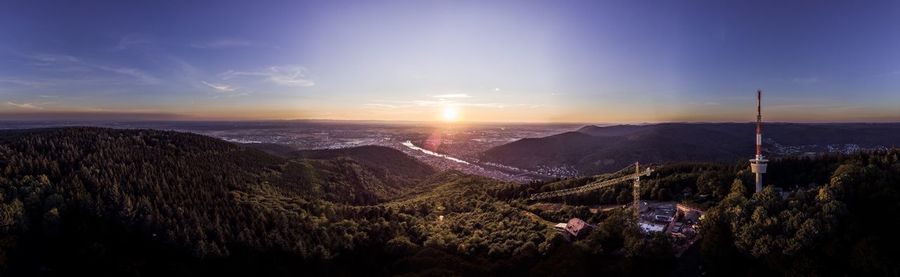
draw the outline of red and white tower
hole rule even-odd
[[[761,90],[757,90],[757,112],[756,135],[756,153],[755,158],[750,160],[750,164],[751,170],[755,175],[756,179],[755,188],[755,192],[761,192],[763,183],[762,180],[762,174],[766,173],[767,164],[768,160],[763,157],[762,152],[762,135],[761,128],[762,124],[761,109]]]

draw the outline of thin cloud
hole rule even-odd
[[[21,109],[38,110],[40,110],[44,108],[31,103],[16,103],[11,101],[7,101],[6,103],[11,106]]]
[[[230,70],[220,74],[220,79],[227,80],[243,77],[261,77],[265,80],[284,86],[305,87],[314,86],[316,83],[306,77],[308,71],[305,67],[293,65],[287,65],[285,66],[272,66],[263,71],[236,71]]]
[[[93,65],[97,68],[106,71],[123,75],[132,77],[140,80],[145,83],[150,84],[155,84],[160,81],[156,78],[139,70],[133,68],[119,67],[115,67],[99,65]]]
[[[80,60],[73,56],[66,55],[48,54],[43,54],[40,53],[36,54],[27,54],[22,56],[33,60],[39,62],[47,63],[72,62],[80,62]]]
[[[378,103],[366,103],[365,106],[367,106],[379,108],[395,109],[400,107],[401,106],[395,105],[386,104]]]
[[[446,103],[441,101],[420,100],[414,100],[412,101],[398,101],[396,102],[403,103],[408,104],[408,105],[424,107],[431,106],[436,106],[441,105]]]
[[[40,87],[44,85],[43,83],[34,81],[32,80],[28,80],[16,78],[9,78],[5,79],[0,79],[0,83],[6,83],[15,85],[19,86],[32,87]]]
[[[507,107],[507,105],[498,103],[457,103],[453,105],[462,106],[480,107],[487,108],[503,108]]]
[[[254,46],[255,44],[248,40],[236,39],[232,39],[227,38],[223,39],[219,39],[205,42],[197,43],[191,43],[190,47],[194,48],[205,49],[220,49],[224,48],[247,47]]]
[[[410,101],[383,101],[392,104],[376,103],[364,104],[368,106],[384,108],[398,108],[421,107],[441,107],[450,105],[452,106],[469,107],[492,108],[504,108],[511,105],[498,103],[477,103],[453,101],[443,100],[439,101],[429,100],[412,100]],[[521,104],[515,104],[513,106],[523,105]]]
[[[314,82],[305,78],[307,70],[305,68],[297,66],[276,66],[268,68],[271,73],[273,73],[269,76],[269,80],[283,85],[294,86],[299,86],[304,87],[313,86]]]
[[[238,93],[223,93],[217,94],[214,96],[213,97],[214,99],[225,98],[231,98],[236,97],[249,96],[250,94],[246,92],[242,92]]]
[[[894,70],[896,71],[887,72],[875,75],[875,77],[891,77],[900,76],[900,70]]]
[[[207,86],[214,89],[218,92],[232,92],[236,90],[236,89],[228,85],[224,84],[215,84],[204,81],[200,82]]]
[[[437,98],[448,99],[452,99],[457,98],[455,99],[462,98],[471,98],[471,96],[467,94],[458,93],[456,94],[447,94],[435,95],[432,97]]]
[[[131,77],[140,80],[145,83],[150,84],[160,83],[158,79],[137,69],[125,67],[122,67],[86,62],[74,56],[50,54],[32,54],[23,56],[37,62],[32,65],[43,67],[48,67],[54,70],[61,68],[74,71],[103,71]]]
[[[134,47],[135,46],[144,45],[148,45],[154,42],[148,38],[138,35],[127,35],[122,37],[117,44],[112,50],[119,51],[126,50]]]

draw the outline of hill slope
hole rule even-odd
[[[292,157],[307,159],[315,159],[320,160],[325,159],[348,158],[366,167],[383,180],[390,183],[395,183],[408,185],[416,183],[428,176],[436,173],[434,168],[415,159],[398,150],[392,148],[380,146],[360,146],[356,147],[337,149],[315,150],[305,150],[293,152],[289,154]]]
[[[349,275],[635,275],[670,276],[676,265],[668,234],[642,234],[626,209],[593,214],[585,205],[544,212],[520,199],[531,193],[584,184],[589,178],[552,183],[513,184],[451,171],[434,174],[399,192],[390,190],[397,185],[383,183],[366,167],[343,154],[319,153],[321,159],[295,159],[272,156],[250,148],[199,135],[145,130],[117,130],[93,128],[0,131],[0,276],[65,275],[155,276],[164,275],[240,275],[244,276]],[[713,195],[703,204],[711,208],[703,227],[703,240],[693,259],[716,276],[743,271],[752,276],[793,275],[801,276],[848,275],[853,272],[869,275],[895,275],[898,238],[884,223],[898,221],[900,152],[879,152],[772,161],[767,181],[791,190],[785,202],[771,186],[751,197],[746,190],[751,177],[744,165],[681,164],[663,166],[642,184],[642,199],[665,200],[687,197],[685,189]],[[599,228],[582,241],[567,244],[552,228],[553,224],[573,217],[583,218]],[[626,203],[631,195],[627,185],[566,200],[585,204]]]
[[[573,167],[581,173],[586,174],[616,170],[636,161],[644,163],[659,163],[679,161],[724,162],[740,161],[751,157],[754,151],[754,123],[708,123],[702,124],[670,123],[649,125],[621,125],[604,127],[586,126],[577,131],[542,138],[524,139],[490,149],[482,154],[483,160],[534,170],[559,167]],[[768,156],[783,156],[815,152],[826,152],[853,149],[857,146],[863,148],[884,148],[900,143],[900,124],[794,124],[776,123],[764,125],[764,150]]]
[[[345,204],[372,204],[396,197],[406,188],[390,181],[399,178],[382,168],[372,169],[348,159],[286,159],[209,137],[191,134],[148,130],[119,130],[96,128],[65,128],[33,130],[10,130],[0,132],[0,239],[0,270],[6,257],[14,257],[14,272],[26,272],[43,266],[71,272],[82,262],[121,266],[110,270],[127,272],[137,263],[146,263],[145,257],[158,258],[173,255],[188,260],[192,257],[241,255],[252,252],[285,251],[305,257],[330,257],[354,242],[331,237],[333,220],[367,212]],[[385,231],[392,226],[377,225],[342,231],[349,234]],[[73,259],[72,254],[88,249],[91,243],[96,248]],[[403,227],[385,232],[404,232]],[[356,221],[363,225],[367,220],[363,217]]]
[[[0,275],[39,275],[48,272],[67,274],[106,272],[110,275],[205,275],[212,274],[245,275],[348,274],[387,275],[391,272],[434,271],[437,265],[421,266],[422,259],[431,259],[450,273],[466,262],[471,272],[484,274],[493,268],[472,265],[485,257],[508,258],[518,251],[536,251],[540,244],[546,252],[554,233],[490,195],[491,188],[509,186],[498,181],[451,172],[426,176],[433,170],[391,149],[371,147],[333,151],[297,153],[301,158],[276,157],[258,150],[200,135],[152,130],[120,130],[97,128],[65,128],[53,129],[0,131]],[[493,233],[490,240],[471,241],[467,234],[482,227],[506,231]],[[448,206],[446,221],[457,229],[435,224],[437,207]],[[385,266],[403,256],[417,256],[409,262],[417,266],[393,268]],[[419,183],[409,180],[391,183],[405,178],[420,179]],[[394,176],[392,169],[405,170]]]

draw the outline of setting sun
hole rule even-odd
[[[456,108],[451,106],[447,106],[446,108],[445,106],[442,115],[442,119],[445,121],[455,121],[459,118],[459,114]]]

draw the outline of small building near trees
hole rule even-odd
[[[571,241],[583,238],[587,236],[587,235],[595,226],[587,223],[579,218],[571,218],[568,222],[564,223],[559,223],[555,225],[555,229],[564,235],[566,239]]]

